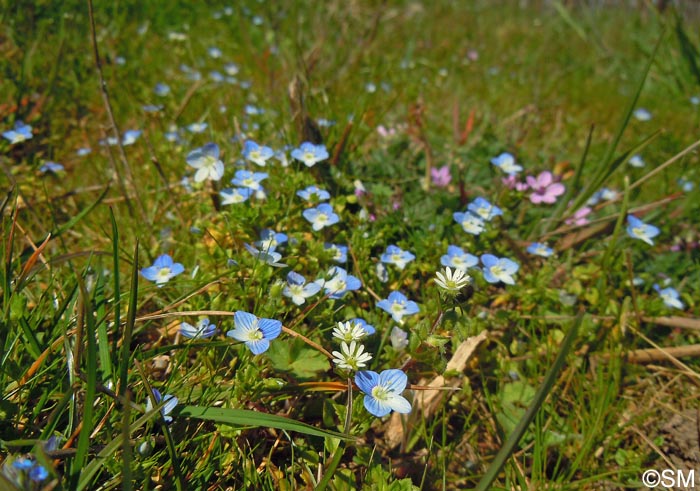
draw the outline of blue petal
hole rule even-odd
[[[265,338],[270,340],[274,339],[280,335],[282,328],[282,323],[277,320],[263,318],[258,321],[258,327],[263,334]]]
[[[359,389],[366,394],[371,394],[374,387],[378,386],[379,378],[379,374],[373,371],[365,370],[367,371],[358,371],[355,376],[355,382]]]
[[[375,416],[380,417],[385,416],[391,412],[391,408],[386,403],[378,401],[377,399],[368,395],[365,395],[364,400],[364,405],[368,412],[369,412]]]
[[[269,349],[269,344],[270,344],[268,339],[263,338],[263,339],[253,341],[249,341],[245,342],[246,345],[250,350],[253,354],[258,355],[263,353]]]
[[[392,392],[394,392],[399,394],[405,390],[408,380],[406,374],[402,371],[398,369],[388,369],[380,372],[378,384]]]
[[[258,318],[254,315],[250,313],[243,311],[236,311],[234,315],[234,322],[237,328],[239,327],[247,330],[251,330],[255,328],[256,323],[258,322]]]

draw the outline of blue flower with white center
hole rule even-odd
[[[287,157],[286,151],[283,149],[284,150],[279,150],[275,152],[274,157],[277,161],[279,161],[282,167],[288,167],[289,165],[289,161]]]
[[[502,210],[496,206],[492,204],[482,197],[477,197],[473,202],[468,205],[467,209],[474,214],[486,221],[489,221],[495,217],[503,215]]]
[[[473,235],[478,235],[483,232],[485,227],[485,223],[482,219],[475,215],[469,212],[454,212],[453,215],[454,220],[461,225],[464,231]]]
[[[162,396],[158,389],[153,388],[152,391],[156,404],[160,405],[162,401],[164,403],[160,410],[164,421],[169,424],[173,419],[170,415],[179,402],[177,397],[169,394]],[[153,405],[150,398],[148,398],[146,404],[146,412],[150,411],[154,409]]]
[[[155,260],[153,265],[142,269],[140,274],[147,280],[155,282],[158,287],[161,287],[171,279],[176,276],[184,272],[184,266],[180,263],[175,263],[170,255],[165,254],[160,256]]]
[[[224,70],[226,74],[232,77],[234,77],[238,74],[239,70],[239,69],[238,65],[232,62],[229,62],[224,65]]]
[[[245,170],[237,170],[234,177],[230,182],[234,185],[244,187],[251,189],[255,191],[262,189],[261,185],[261,181],[267,178],[269,174],[262,172],[253,172]]]
[[[188,165],[196,169],[194,178],[195,182],[202,182],[207,179],[218,181],[222,178],[224,171],[224,163],[219,159],[220,151],[218,146],[214,143],[207,143],[207,144],[190,152],[186,157],[186,161]]]
[[[332,260],[341,264],[346,263],[347,261],[347,257],[348,247],[346,246],[327,243],[324,246],[326,251],[330,252]]]
[[[182,336],[191,339],[205,339],[211,337],[219,332],[215,324],[211,324],[208,318],[203,318],[195,326],[183,321],[180,326],[179,331]]]
[[[191,124],[187,126],[187,130],[194,134],[202,133],[207,130],[208,125],[207,123],[201,122],[197,122]]]
[[[523,170],[522,166],[516,164],[515,158],[511,153],[504,152],[499,155],[491,160],[491,163],[505,173],[509,175],[515,175]]]
[[[33,137],[32,128],[30,125],[26,124],[21,120],[17,120],[14,125],[14,129],[3,132],[2,136],[6,139],[12,144],[20,143],[30,139]]]
[[[312,202],[318,202],[325,201],[330,199],[330,194],[326,191],[317,186],[313,185],[301,190],[297,191],[296,195],[307,201]]]
[[[85,156],[91,153],[92,151],[92,149],[88,147],[82,147],[77,150],[76,153],[79,156]]]
[[[222,51],[217,47],[209,47],[207,51],[210,57],[217,59],[221,57],[222,55]]]
[[[549,247],[541,243],[536,242],[531,244],[526,248],[527,252],[531,254],[536,255],[543,257],[550,257],[554,251]]]
[[[519,265],[513,261],[507,258],[499,258],[490,254],[485,254],[481,256],[481,260],[484,266],[483,269],[484,279],[490,283],[495,283],[502,282],[506,284],[513,285],[515,282],[512,276],[514,274],[519,270]]]
[[[301,275],[292,271],[287,274],[287,284],[283,290],[282,294],[291,299],[294,304],[301,305],[305,303],[306,299],[316,294],[321,290],[321,286],[315,282],[307,283],[305,278]]]
[[[462,248],[452,245],[448,246],[447,254],[441,257],[441,265],[463,271],[466,273],[468,269],[478,265],[479,259],[474,255],[465,252]]]
[[[287,265],[279,262],[282,256],[281,254],[271,250],[259,250],[253,246],[249,244],[245,243],[244,246],[251,255],[260,261],[266,264],[270,265],[274,267],[284,267]]]
[[[242,311],[237,311],[234,315],[234,319],[235,329],[228,331],[226,335],[232,338],[245,343],[252,353],[256,355],[260,354],[268,350],[271,341],[280,335],[282,329],[282,325],[280,321],[271,319],[260,318],[250,313]]]
[[[407,299],[407,297],[398,291],[392,291],[387,298],[378,302],[377,306],[391,315],[395,322],[403,324],[403,316],[412,315],[418,313],[420,309],[416,302]]]
[[[278,246],[283,244],[287,242],[288,238],[286,234],[277,232],[273,230],[269,229],[263,229],[261,233],[261,240],[256,242],[255,245],[262,250],[267,251],[274,251]]]
[[[303,162],[307,167],[311,167],[321,161],[328,159],[329,155],[326,149],[325,145],[315,145],[309,142],[303,142],[299,148],[295,149],[291,152],[291,156],[295,159]]]
[[[159,96],[167,96],[170,92],[170,88],[167,84],[163,83],[157,83],[154,88],[154,93]]]
[[[221,201],[221,205],[237,204],[242,203],[248,200],[254,191],[249,188],[226,188],[220,191]]]
[[[637,120],[645,122],[648,121],[652,119],[652,115],[647,109],[643,108],[638,108],[634,110],[633,115]]]
[[[367,321],[361,318],[354,318],[349,321],[351,324],[358,325],[366,332],[366,335],[371,335],[375,333],[376,329],[371,325],[367,323]]]
[[[243,154],[244,158],[254,163],[259,166],[265,166],[267,161],[274,156],[274,151],[270,147],[258,145],[257,143],[251,140],[246,140],[244,143]]]
[[[335,224],[339,222],[339,216],[335,214],[331,205],[327,203],[323,203],[318,206],[319,207],[306,209],[303,213],[304,218],[311,223],[314,231],[318,231],[325,227]]]
[[[664,303],[667,307],[683,310],[685,307],[683,303],[680,299],[680,295],[678,291],[671,287],[668,287],[661,289],[658,284],[654,284],[653,287],[657,292]]]
[[[396,369],[388,369],[379,373],[372,371],[360,371],[356,373],[355,382],[359,389],[365,394],[364,399],[364,405],[368,412],[378,417],[384,417],[392,411],[404,414],[410,413],[412,408],[410,402],[400,394],[405,390],[408,380],[406,375],[403,371]]]
[[[261,115],[265,113],[265,110],[256,106],[249,104],[244,107],[244,112],[248,115],[254,116],[257,115]]]
[[[389,245],[386,250],[384,254],[381,255],[380,259],[383,263],[395,265],[399,270],[403,270],[407,264],[415,259],[415,255],[407,251],[402,250],[400,247],[393,245]]]
[[[641,240],[650,245],[654,245],[654,243],[651,239],[659,234],[660,230],[655,226],[644,223],[643,221],[632,215],[627,215],[627,221],[628,225],[626,229],[627,232],[630,237]]]
[[[209,72],[209,77],[213,82],[218,83],[222,82],[226,79],[225,78],[221,73],[215,70]],[[224,107],[225,110],[225,106],[221,106]]]
[[[134,144],[142,134],[142,130],[128,130],[123,133],[122,139],[122,145],[126,146]]]
[[[52,161],[46,161],[38,170],[43,173],[52,173],[56,174],[60,172],[65,170],[63,165]]]
[[[628,164],[633,167],[637,168],[641,168],[645,167],[646,164],[642,157],[638,154],[635,154],[628,160]]]
[[[362,285],[360,280],[356,277],[348,274],[345,269],[337,266],[330,268],[327,275],[330,279],[317,279],[315,282],[325,289],[325,294],[334,299],[340,299],[349,291],[354,291],[359,289]]]

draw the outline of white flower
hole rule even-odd
[[[467,285],[471,282],[471,277],[463,271],[459,269],[452,270],[448,267],[445,267],[444,271],[437,271],[435,282],[439,287],[448,292],[457,292]]]
[[[408,345],[408,334],[397,326],[393,326],[390,336],[390,340],[393,348],[398,351],[405,349]]]
[[[332,334],[334,337],[339,339],[343,342],[349,342],[358,341],[365,337],[368,333],[363,328],[361,324],[351,321],[346,322],[338,322],[337,327],[334,328]]]
[[[187,155],[186,160],[189,165],[197,170],[194,177],[195,182],[202,182],[207,179],[218,181],[222,178],[224,171],[224,164],[219,158],[219,147],[213,143],[208,143],[202,147],[194,150]]]
[[[353,370],[357,370],[366,366],[366,363],[372,359],[372,355],[368,353],[364,352],[365,347],[361,344],[358,345],[355,341],[351,341],[349,346],[344,340],[341,344],[341,352],[333,351],[332,354],[335,358],[332,360],[340,369]]]

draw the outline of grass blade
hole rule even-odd
[[[118,394],[123,397],[127,391],[128,383],[128,377],[131,353],[130,348],[133,330],[135,322],[137,307],[138,285],[138,276],[139,272],[138,261],[138,255],[139,243],[137,238],[134,250],[134,254],[133,267],[131,281],[131,287],[129,295],[129,303],[127,320],[124,330],[122,342],[122,348],[119,366],[120,368],[120,380]]]

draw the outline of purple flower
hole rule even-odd
[[[448,164],[438,168],[431,168],[431,176],[432,182],[435,186],[440,187],[446,187],[450,183],[452,178]]]
[[[587,216],[592,212],[592,208],[588,207],[583,207],[578,210],[571,216],[565,220],[565,224],[570,225],[575,225],[580,226],[585,225],[589,223]]]
[[[527,176],[526,180],[528,185],[532,188],[533,192],[530,196],[531,202],[536,204],[543,203],[552,204],[556,202],[558,196],[562,195],[565,191],[564,185],[560,183],[555,183],[552,173],[548,171],[546,171],[539,174],[536,178],[532,176]]]

